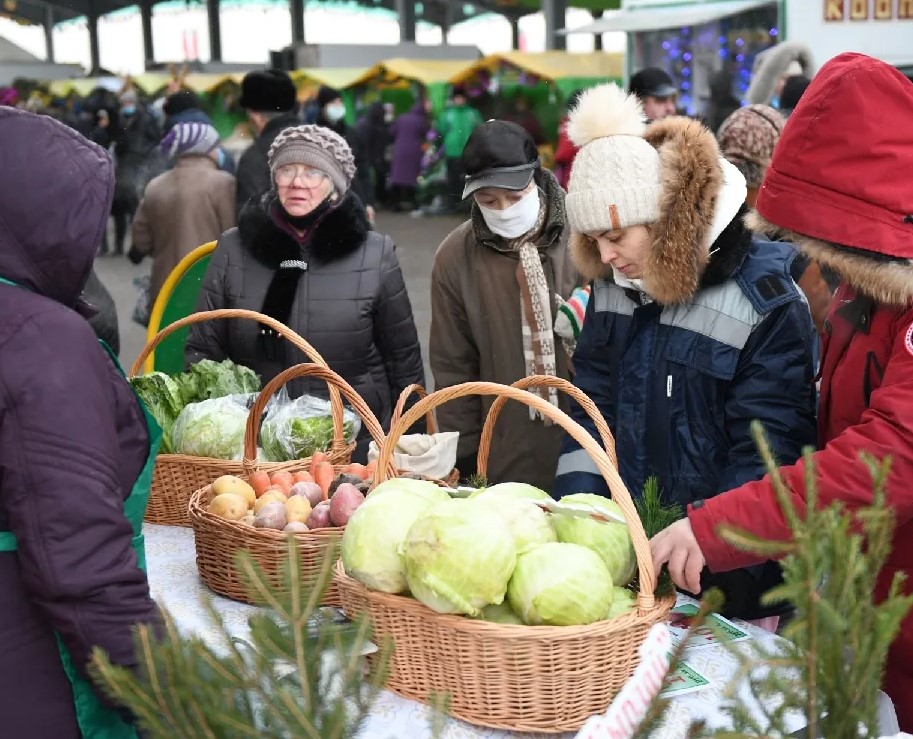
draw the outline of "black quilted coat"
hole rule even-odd
[[[310,238],[302,247],[271,218],[268,197],[243,209],[238,228],[223,233],[208,267],[197,309],[242,308],[261,312],[266,292],[280,261],[295,253],[308,267],[300,277],[288,324],[318,350],[330,367],[356,388],[386,429],[399,392],[410,383],[424,384],[423,364],[411,307],[392,238],[370,230],[363,206],[355,195],[349,192],[335,208],[319,222]],[[264,351],[259,324],[245,320],[222,320],[193,325],[186,347],[187,364],[206,358],[217,360],[228,358],[257,372],[265,383],[287,367],[306,361],[300,351],[287,342],[278,341],[274,357]],[[293,397],[308,392],[326,397],[326,383],[306,380],[293,382],[288,389]]]

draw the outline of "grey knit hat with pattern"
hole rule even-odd
[[[304,164],[319,170],[326,174],[333,184],[337,192],[341,194],[347,191],[356,172],[354,157],[348,144],[342,136],[327,128],[316,125],[302,125],[285,129],[277,136],[269,150],[268,159],[271,173],[275,173],[276,169],[287,164]]]

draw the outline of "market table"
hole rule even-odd
[[[247,619],[256,611],[255,607],[214,595],[199,577],[196,566],[193,531],[189,528],[144,524],[148,573],[152,595],[171,615],[181,633],[198,635],[211,645],[219,644],[219,634],[200,607],[201,599],[210,598],[232,635],[244,638],[248,632]],[[654,735],[654,739],[677,739],[686,736],[690,721],[703,718],[713,728],[728,728],[727,718],[722,711],[723,693],[734,680],[738,666],[736,660],[724,646],[718,644],[689,653],[687,662],[712,682],[708,687],[674,698],[663,727]],[[430,710],[424,705],[384,690],[375,704],[361,734],[366,739],[402,739],[406,737],[431,737]],[[530,739],[545,735],[517,734],[475,726],[455,720],[447,720],[439,739]],[[736,624],[753,638],[747,644],[757,640],[772,648],[782,639],[739,620]],[[805,722],[801,716],[795,715],[790,731],[800,732]],[[569,733],[558,738],[574,737]]]

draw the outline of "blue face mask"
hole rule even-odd
[[[131,116],[135,114],[136,110],[136,106],[125,106],[121,108],[121,114],[125,116]]]
[[[224,151],[220,147],[217,151],[217,155],[216,159],[219,169],[224,169],[225,158],[226,156]]]

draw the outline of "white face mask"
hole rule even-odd
[[[478,205],[483,217],[490,230],[494,233],[505,238],[517,238],[529,232],[536,224],[539,214],[540,204],[538,187],[534,187],[531,191],[521,198],[518,202],[503,210],[497,210]]]
[[[337,122],[344,118],[346,111],[345,104],[331,104],[326,107],[326,115],[328,120],[333,123]]]

